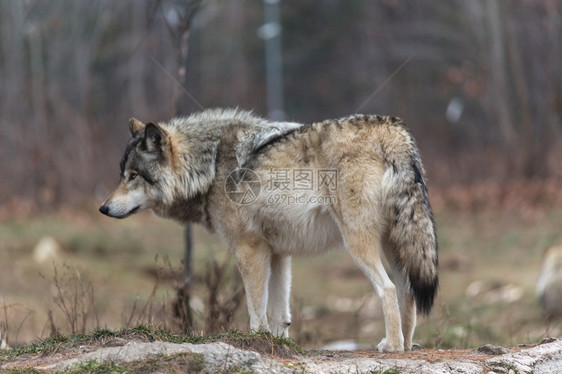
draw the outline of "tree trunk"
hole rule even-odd
[[[177,53],[177,83],[174,87],[174,93],[173,97],[175,110],[176,115],[184,114],[182,109],[181,100],[185,91],[187,64],[187,59],[189,48],[189,38],[192,22],[201,5],[202,0],[186,0],[182,9],[176,6],[175,10],[179,18],[179,21],[176,26],[167,24],[169,31]],[[176,311],[180,318],[181,326],[184,331],[191,331],[193,328],[193,318],[190,306],[190,297],[192,273],[193,234],[191,224],[187,224],[185,228],[185,254],[184,275],[182,281],[177,290],[177,298],[175,307]]]
[[[490,41],[488,45],[489,51],[489,63],[491,68],[493,97],[495,98],[496,116],[501,135],[511,152],[513,150],[517,139],[512,120],[510,103],[508,95],[505,58],[504,51],[504,41],[501,16],[499,9],[499,5],[497,0],[488,0],[486,3],[486,17],[488,29],[490,36]]]

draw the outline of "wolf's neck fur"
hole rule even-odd
[[[170,218],[184,224],[191,223],[196,223],[201,224],[208,230],[212,232],[213,230],[207,211],[207,198],[206,194],[199,194],[189,199],[178,199],[169,206],[156,213],[165,218]]]
[[[158,123],[167,133],[171,143],[171,153],[169,157],[171,168],[167,174],[162,176],[163,183],[164,201],[166,205],[170,206],[178,200],[190,201],[200,194],[206,193],[214,181],[215,175],[215,167],[217,147],[226,133],[239,126],[253,127],[257,129],[267,127],[267,121],[248,112],[237,110],[208,110],[186,117],[180,117],[174,118],[167,123]]]

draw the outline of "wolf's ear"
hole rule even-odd
[[[161,151],[168,141],[168,137],[165,131],[158,126],[153,123],[148,123],[145,127],[145,133],[144,133],[146,148],[148,152]]]
[[[130,118],[129,123],[129,129],[130,131],[132,136],[134,137],[138,134],[145,129],[145,124],[135,118]]]

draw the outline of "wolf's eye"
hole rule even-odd
[[[129,176],[129,179],[127,180],[131,181],[133,180],[137,177],[137,173],[133,172],[131,172]]]

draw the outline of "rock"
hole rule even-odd
[[[562,340],[559,339],[550,343],[541,344],[527,349],[523,349],[517,352],[496,357],[489,359],[485,363],[488,368],[497,372],[506,373],[512,370],[516,373],[553,374],[561,373],[562,363]]]
[[[241,368],[256,373],[272,374],[293,372],[282,364],[274,360],[265,358],[256,352],[240,350],[222,342],[203,344],[179,344],[158,341],[154,342],[130,342],[124,346],[116,347],[101,348],[95,351],[86,353],[80,356],[46,365],[42,365],[34,368],[39,370],[66,371],[78,365],[87,363],[91,361],[104,362],[127,362],[141,360],[149,356],[178,354],[188,352],[201,354],[204,358],[206,372],[237,372]]]
[[[336,358],[328,360],[312,359],[306,359],[300,362],[302,370],[297,372],[302,373],[320,374],[327,373],[376,373],[394,370],[402,374],[446,374],[450,373],[467,374],[478,374],[482,373],[482,366],[475,362],[470,362],[465,360],[456,362],[448,360],[439,362],[430,362],[420,359],[385,358],[381,353],[381,358],[359,357],[351,357],[346,359]]]
[[[500,346],[496,346],[489,344],[485,344],[487,345],[482,346],[477,349],[478,352],[481,353],[489,355],[501,355],[506,354],[508,353],[507,349],[504,348]]]
[[[471,283],[467,288],[465,292],[467,296],[471,297],[475,297],[482,293],[482,292],[484,288],[484,282],[480,280]]]
[[[0,350],[4,350],[9,349],[9,347],[6,341],[0,332]]]
[[[544,344],[553,342],[557,340],[557,338],[553,337],[546,337],[538,344]]]
[[[550,320],[562,318],[562,244],[561,246],[551,247],[546,250],[543,257],[543,262],[540,275],[537,281],[536,293],[541,303],[545,317]]]
[[[39,264],[54,260],[59,257],[59,256],[62,251],[60,246],[55,239],[49,236],[43,236],[36,245],[33,250],[33,259]]]
[[[482,299],[484,303],[488,304],[492,304],[497,302],[512,303],[520,300],[523,295],[523,289],[512,284],[508,284],[504,286],[490,291],[484,295]]]

